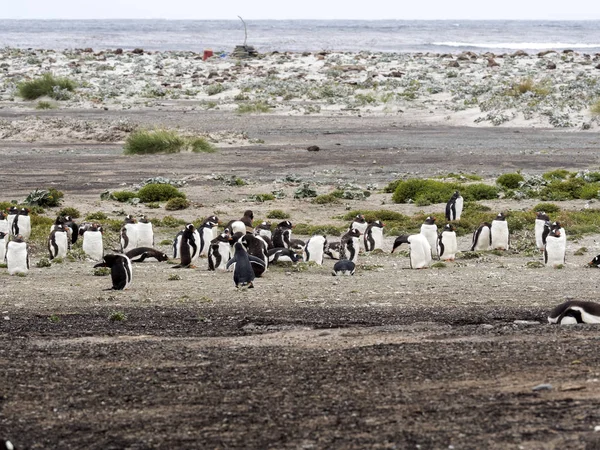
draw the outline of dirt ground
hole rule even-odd
[[[459,258],[445,268],[412,271],[404,254],[389,254],[394,236],[387,236],[384,254],[362,255],[354,278],[331,277],[332,259],[317,268],[271,267],[253,290],[236,291],[230,273],[209,273],[204,259],[198,268],[175,271],[167,263],[149,262],[134,266],[134,286],[123,292],[105,291],[111,280],[92,275],[92,262],[67,262],[47,268],[34,267],[26,277],[10,277],[0,268],[0,438],[9,439],[20,449],[229,448],[288,449],[600,449],[600,328],[591,325],[562,327],[547,325],[547,312],[566,299],[598,300],[599,272],[584,265],[600,252],[600,235],[569,242],[565,269],[531,268],[528,263],[542,258],[513,251],[471,259]],[[83,212],[103,211],[115,218],[122,212],[161,217],[168,211],[99,200],[102,190],[125,189],[147,177],[160,176],[187,180],[186,193],[195,206],[172,215],[190,220],[216,213],[225,221],[239,217],[250,208],[259,219],[275,208],[289,212],[292,222],[344,224],[339,217],[350,209],[388,209],[412,215],[422,207],[392,204],[389,194],[375,193],[366,201],[350,200],[337,205],[318,205],[290,198],[297,186],[280,180],[291,173],[313,183],[324,194],[340,183],[383,185],[403,175],[431,176],[460,171],[490,177],[520,169],[534,174],[557,168],[599,169],[600,137],[597,133],[505,128],[479,129],[423,126],[395,117],[308,117],[245,116],[216,112],[183,112],[167,109],[154,112],[69,111],[39,113],[40,118],[59,114],[99,121],[121,117],[146,125],[179,126],[198,131],[245,131],[257,144],[222,148],[218,153],[124,157],[120,144],[0,141],[0,200],[21,199],[34,188],[55,187],[65,192],[64,206],[75,206]],[[250,195],[281,188],[289,195],[284,199],[261,203],[245,201]],[[494,209],[528,209],[537,201],[484,201]],[[240,176],[250,184],[239,187],[226,186],[213,175]],[[16,120],[27,113],[1,110],[0,118]],[[172,238],[172,230],[158,229],[156,242]],[[443,216],[441,204],[423,209]],[[469,235],[459,240],[461,250],[469,248]],[[569,202],[569,209],[583,208],[586,202]],[[111,320],[116,311],[124,313],[124,321]],[[320,152],[306,152],[308,145],[320,145]],[[46,255],[37,247],[33,262]],[[589,251],[581,256],[573,254],[583,246]],[[181,280],[168,280],[176,272]],[[533,390],[544,383],[548,389]]]

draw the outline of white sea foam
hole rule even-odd
[[[526,49],[535,50],[558,49],[595,49],[600,48],[600,43],[595,44],[573,43],[549,42],[516,42],[494,43],[480,43],[458,42],[454,42],[434,42],[430,45],[438,46],[442,46],[466,48],[471,47],[475,48],[494,49]]]

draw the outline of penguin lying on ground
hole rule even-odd
[[[432,260],[430,245],[426,237],[422,234],[417,234],[415,235],[400,235],[394,242],[392,252],[393,253],[397,247],[404,243],[410,244],[410,267],[413,269],[420,269],[428,267]]]
[[[128,288],[132,281],[132,267],[131,262],[126,255],[112,254],[104,255],[104,261],[95,265],[94,268],[105,267],[110,267],[111,271],[112,286],[113,287],[105,290],[123,290]]]
[[[354,275],[356,266],[354,262],[346,259],[338,260],[334,265],[332,273],[333,276],[349,276]]]
[[[141,262],[148,258],[154,258],[160,262],[168,260],[168,256],[164,253],[160,251],[150,247],[138,247],[131,250],[126,253],[126,256],[130,259],[132,263]]]
[[[273,248],[268,251],[268,260],[270,264],[276,264],[279,262],[291,262],[295,264],[302,259],[300,255],[294,251],[290,249],[282,248]]]
[[[325,250],[325,254],[331,258],[332,259],[339,260],[341,256],[341,243],[339,242],[330,242]]]
[[[575,301],[571,300],[561,304],[554,308],[548,317],[549,323],[563,325],[580,323],[595,324],[600,324],[600,304],[587,301]]]
[[[231,265],[236,264],[233,273],[233,279],[237,288],[244,287],[253,288],[253,281],[255,277],[255,274],[251,263],[258,264],[264,264],[264,262],[260,259],[248,254],[241,242],[236,242],[234,246],[235,248],[234,256],[227,262],[227,270]]]

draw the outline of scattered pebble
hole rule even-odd
[[[553,386],[550,384],[540,384],[532,388],[532,392],[533,391],[552,390]]]

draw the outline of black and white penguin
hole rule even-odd
[[[71,231],[69,227],[63,224],[59,226],[55,225],[49,236],[48,241],[49,259],[52,260],[55,258],[62,258],[66,257],[70,244],[71,240],[70,233]]]
[[[304,260],[307,262],[314,262],[319,265],[323,265],[323,259],[325,252],[327,249],[327,240],[325,236],[321,235],[313,235],[307,242],[304,252]]]
[[[421,233],[420,234],[410,235],[401,235],[394,241],[392,253],[402,244],[405,243],[409,244],[410,250],[410,267],[413,269],[420,269],[428,267],[432,260],[431,249],[428,239]]]
[[[491,239],[491,248],[495,250],[508,250],[510,246],[510,236],[507,222],[504,214],[501,211],[492,222],[490,227]]]
[[[241,242],[236,242],[235,245],[234,256],[227,262],[227,269],[233,264],[236,264],[233,273],[233,279],[237,288],[244,287],[253,288],[253,281],[255,277],[255,272],[253,268],[253,263],[258,265],[263,264],[263,261],[253,256],[248,254]]]
[[[226,227],[230,230],[231,234],[233,235],[237,233],[253,233],[253,229],[252,224],[254,217],[252,210],[246,210],[242,218],[238,220],[234,220],[229,222]]]
[[[580,323],[593,324],[600,324],[600,304],[587,301],[576,301],[572,300],[561,304],[554,308],[548,317],[548,322],[552,324],[559,324],[564,325]]]
[[[9,235],[10,233],[10,228],[8,223],[7,216],[3,211],[0,211],[0,232]]]
[[[272,240],[274,248],[290,248],[293,225],[291,221],[287,220],[279,223],[274,231]]]
[[[486,251],[490,249],[491,242],[490,225],[488,222],[483,222],[477,229],[473,234],[472,242],[471,251]]]
[[[545,246],[543,237],[545,224],[550,221],[548,215],[544,212],[537,212],[536,217],[534,230],[536,242],[536,245],[539,250],[543,252]]]
[[[199,228],[198,232],[200,239],[200,247],[199,256],[207,256],[208,254],[211,241],[215,238],[214,235],[214,229],[217,229],[219,223],[209,220],[205,220]]]
[[[548,235],[554,230],[559,230],[560,232],[560,236],[563,241],[565,241],[565,247],[566,245],[566,232],[562,226],[560,222],[554,221],[556,222],[549,222],[549,221],[544,224],[544,229],[542,235],[542,240],[545,247],[546,243],[546,240]]]
[[[160,262],[169,260],[168,255],[156,249],[149,247],[138,247],[127,252],[126,255],[130,260],[133,263],[143,262],[146,259],[150,258],[154,258]]]
[[[451,221],[460,220],[463,208],[464,201],[462,196],[460,195],[459,191],[455,191],[454,193],[446,205],[445,213],[447,221]]]
[[[130,259],[126,255],[116,254],[109,254],[104,256],[104,261],[95,265],[94,268],[103,267],[109,267],[111,270],[112,288],[106,290],[122,290],[127,289],[131,286],[133,272]]]
[[[341,257],[340,259],[347,259],[355,263],[357,262],[359,252],[360,248],[360,236],[361,234],[359,230],[354,228],[342,236],[340,243]]]
[[[250,234],[246,234],[240,238],[239,242],[244,246],[249,256],[253,256],[260,260],[263,263],[259,264],[250,261],[256,277],[261,277],[263,273],[268,269],[268,260],[269,262],[267,245],[265,241],[259,237]],[[234,247],[235,250],[238,247]]]
[[[18,213],[14,218],[12,225],[12,232],[14,236],[20,235],[26,242],[29,238],[31,233],[31,219],[29,215],[29,209],[25,208],[21,208]]]
[[[290,249],[282,248],[275,248],[268,250],[268,260],[270,264],[276,264],[279,262],[290,262],[294,264],[298,262],[302,259],[300,255],[294,251]]]
[[[458,247],[456,233],[455,231],[456,229],[453,224],[446,224],[443,229],[439,236],[438,245],[438,250],[440,259],[446,261],[454,261]]]
[[[135,248],[143,247],[147,247],[152,248],[154,245],[154,237],[153,224],[149,221],[145,215],[142,215],[137,222],[137,244]]]
[[[11,275],[19,273],[27,274],[29,270],[29,249],[27,244],[23,238],[19,234],[8,243],[6,253],[6,260],[8,272]]]
[[[77,241],[79,234],[79,227],[77,223],[75,222],[71,216],[65,216],[64,219],[64,223],[71,231],[70,233],[71,241],[70,245],[74,245]]]
[[[102,227],[98,224],[91,224],[90,226],[83,228],[83,238],[82,249],[87,256],[93,260],[100,261],[103,259],[104,252],[103,241],[103,234]]]
[[[556,267],[565,263],[566,245],[566,241],[561,234],[561,225],[555,222],[545,239],[544,254],[544,261],[547,266]]]
[[[6,217],[9,229],[9,235],[14,235],[13,226],[14,221],[19,212],[19,208],[15,206],[11,206],[10,208],[9,206],[7,213],[7,217]]]
[[[199,249],[199,236],[194,225],[190,223],[184,229],[176,238],[177,246],[177,255],[180,259],[180,264],[171,267],[173,268],[193,268],[194,261]]]
[[[263,221],[256,227],[255,228],[255,235],[260,236],[264,238],[268,238],[271,242],[272,240],[272,226],[271,222]]]
[[[420,233],[426,238],[430,246],[431,250],[432,257],[437,257],[438,255],[437,249],[438,233],[438,229],[436,223],[435,225],[436,218],[432,216],[428,216],[425,220],[420,229]]]
[[[121,229],[120,234],[121,251],[124,253],[137,247],[138,247],[138,233],[137,220],[131,215],[127,215],[125,218],[124,223]]]
[[[330,242],[332,243],[328,243],[327,247],[325,250],[325,255],[329,256],[331,259],[338,260],[341,258],[341,243],[339,242]]]
[[[0,263],[4,263],[6,254],[7,247],[9,240],[9,233],[0,231]]]
[[[209,222],[215,224],[214,228],[213,226],[212,228],[213,236],[210,240],[217,238],[219,235],[218,225],[222,223],[221,222],[218,217],[219,216],[213,215],[211,215],[204,219],[202,225],[209,223]]]
[[[349,260],[343,259],[336,262],[333,267],[332,274],[334,276],[350,276],[354,275],[356,266],[354,262]]]
[[[385,224],[379,220],[376,220],[370,223],[369,223],[364,233],[364,241],[365,251],[369,252],[374,250],[383,248],[383,229]]]
[[[368,226],[368,224],[363,214],[357,214],[349,226],[348,231],[350,231],[354,229],[358,230],[360,235],[364,234]]]
[[[228,229],[227,229],[216,238],[211,241],[208,254],[208,267],[210,271],[221,270],[225,271],[227,263],[230,258],[230,246],[231,236]]]

